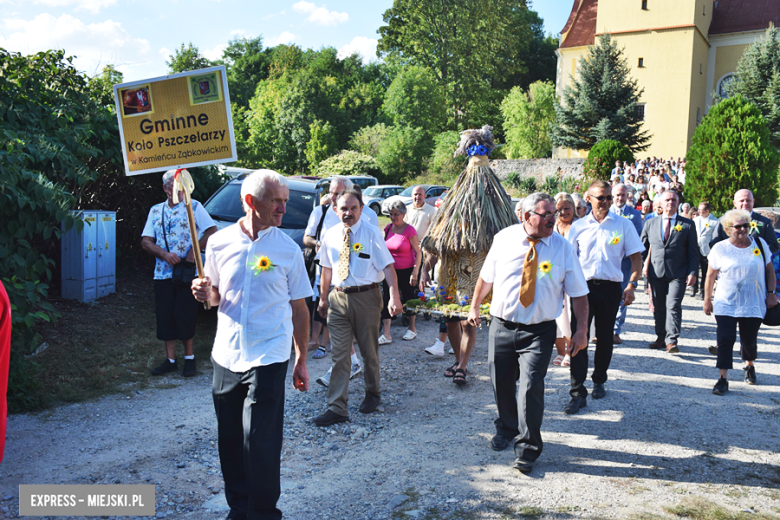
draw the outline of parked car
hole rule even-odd
[[[404,190],[404,186],[392,185],[378,185],[374,186],[370,186],[363,191],[363,199],[364,205],[369,207],[378,215],[380,214],[382,202],[387,198],[399,194]]]
[[[303,237],[309,217],[313,209],[319,205],[321,190],[317,181],[288,178],[289,198],[280,229],[287,234],[303,249]],[[245,215],[241,201],[240,193],[243,180],[249,175],[245,173],[225,183],[205,202],[204,207],[220,230],[232,224]]]
[[[438,210],[439,208],[443,203],[449,193],[449,190],[448,190],[441,194],[439,198],[435,200],[434,207]]]
[[[388,198],[382,203],[381,212],[385,215],[389,215],[389,205],[395,200],[402,200],[407,207],[413,203],[412,195],[412,190],[416,185],[407,188],[397,195]],[[426,203],[433,206],[435,204],[435,200],[439,198],[441,194],[448,190],[448,187],[436,185],[427,185],[423,184],[421,185],[426,191]]]

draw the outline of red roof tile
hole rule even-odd
[[[571,26],[576,16],[578,9],[581,0],[575,0],[569,17],[564,28],[560,32],[561,34],[565,34]]]
[[[567,48],[588,45],[592,45],[595,41],[596,26],[597,18],[598,0],[575,0],[575,10],[579,2],[579,8],[576,13],[572,10],[572,16],[570,16],[570,22],[566,24],[570,28],[560,46],[562,48]]]
[[[719,0],[714,2],[715,8],[709,31],[709,35],[733,33],[766,29],[771,21],[776,26],[780,26],[780,0]]]

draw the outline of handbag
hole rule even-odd
[[[780,326],[780,304],[773,307],[767,308],[765,316],[762,322],[765,325],[774,327],[776,326]],[[763,247],[760,243],[760,241],[757,241],[757,246],[760,250],[763,261],[762,265],[767,266],[766,259]],[[767,290],[769,288],[767,283]]]
[[[190,287],[193,279],[197,276],[196,263],[183,260],[174,265],[172,271],[172,278],[171,278],[173,285],[181,287]],[[169,246],[167,240],[167,236],[164,223],[164,205],[161,211],[161,225],[167,252],[170,252]]]
[[[305,268],[309,277],[310,285],[314,286],[314,281],[316,277],[316,269],[318,262],[316,259],[317,252],[315,247],[306,247],[303,251]],[[327,205],[323,207],[322,216],[316,230],[315,236],[315,240],[319,240],[325,217],[331,205]]]

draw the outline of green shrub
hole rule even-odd
[[[327,177],[335,175],[364,175],[377,176],[381,174],[377,162],[373,157],[350,150],[343,150],[338,154],[330,157],[320,162],[315,174],[323,177]]]
[[[459,175],[464,169],[468,158],[461,156],[457,157],[453,157],[454,152],[460,140],[460,134],[456,131],[445,131],[434,137],[433,151],[430,159],[429,166],[431,173],[440,176],[450,177]]]
[[[518,186],[518,191],[520,191],[523,195],[527,195],[538,191],[538,185],[537,180],[534,176],[529,176],[521,179]]]
[[[390,128],[382,122],[375,125],[362,128],[354,133],[349,140],[348,149],[376,158],[379,154],[381,144],[384,140]]]
[[[518,172],[511,172],[506,176],[505,183],[514,189],[519,189],[521,184],[521,178]]]
[[[777,198],[778,170],[780,155],[770,142],[770,132],[760,111],[756,106],[738,95],[714,106],[695,131],[691,147],[686,156],[687,164],[685,191],[686,198],[694,204],[704,200],[711,202],[713,212],[722,213],[732,208],[734,193],[741,189],[750,189],[754,194],[756,206],[772,206]]]
[[[420,176],[427,159],[431,152],[432,144],[426,136],[425,132],[420,128],[398,126],[390,128],[381,143],[376,160],[382,172],[382,183],[398,184],[405,178],[410,178]]]
[[[604,140],[599,142],[590,149],[588,157],[583,166],[583,172],[586,177],[591,180],[597,180],[599,179],[609,181],[610,173],[614,167],[615,161],[619,160],[623,162],[633,162],[634,159],[633,154],[627,147],[619,142],[612,140]]]
[[[559,178],[555,175],[549,175],[544,178],[540,191],[549,194],[553,196],[560,191],[560,183]]]
[[[559,183],[558,192],[563,192],[571,194],[581,191],[581,180],[574,176],[569,175],[561,177]]]

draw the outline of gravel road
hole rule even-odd
[[[279,505],[287,518],[299,520],[412,518],[431,519],[580,518],[625,518],[649,513],[668,516],[662,508],[699,498],[734,511],[745,510],[780,517],[780,329],[763,328],[759,337],[758,386],[745,385],[740,368],[731,373],[731,393],[721,398],[710,393],[717,376],[714,358],[705,348],[714,344],[715,320],[702,314],[700,301],[685,297],[680,356],[647,349],[654,336],[645,294],[629,310],[624,343],[614,351],[605,400],[588,399],[588,407],[577,415],[567,416],[561,411],[568,400],[569,369],[551,366],[546,381],[546,410],[543,428],[544,451],[532,474],[525,476],[510,468],[513,452],[493,452],[488,446],[496,413],[487,367],[487,330],[480,331],[467,386],[461,389],[441,375],[452,357],[436,358],[423,353],[438,333],[437,323],[418,320],[418,339],[403,342],[400,319],[393,324],[394,343],[380,347],[383,392],[380,412],[364,416],[356,411],[364,393],[362,380],[353,380],[350,390],[351,422],[322,430],[311,424],[311,418],[325,410],[326,390],[312,381],[327,370],[330,358],[309,361],[312,389],[305,394],[288,390],[282,470],[282,496]],[[0,467],[0,517],[18,518],[18,484],[156,484],[156,518],[211,520],[226,516],[216,445],[216,424],[210,397],[210,369],[193,378],[166,375],[153,387],[53,409],[44,413],[9,417],[6,457]]]

